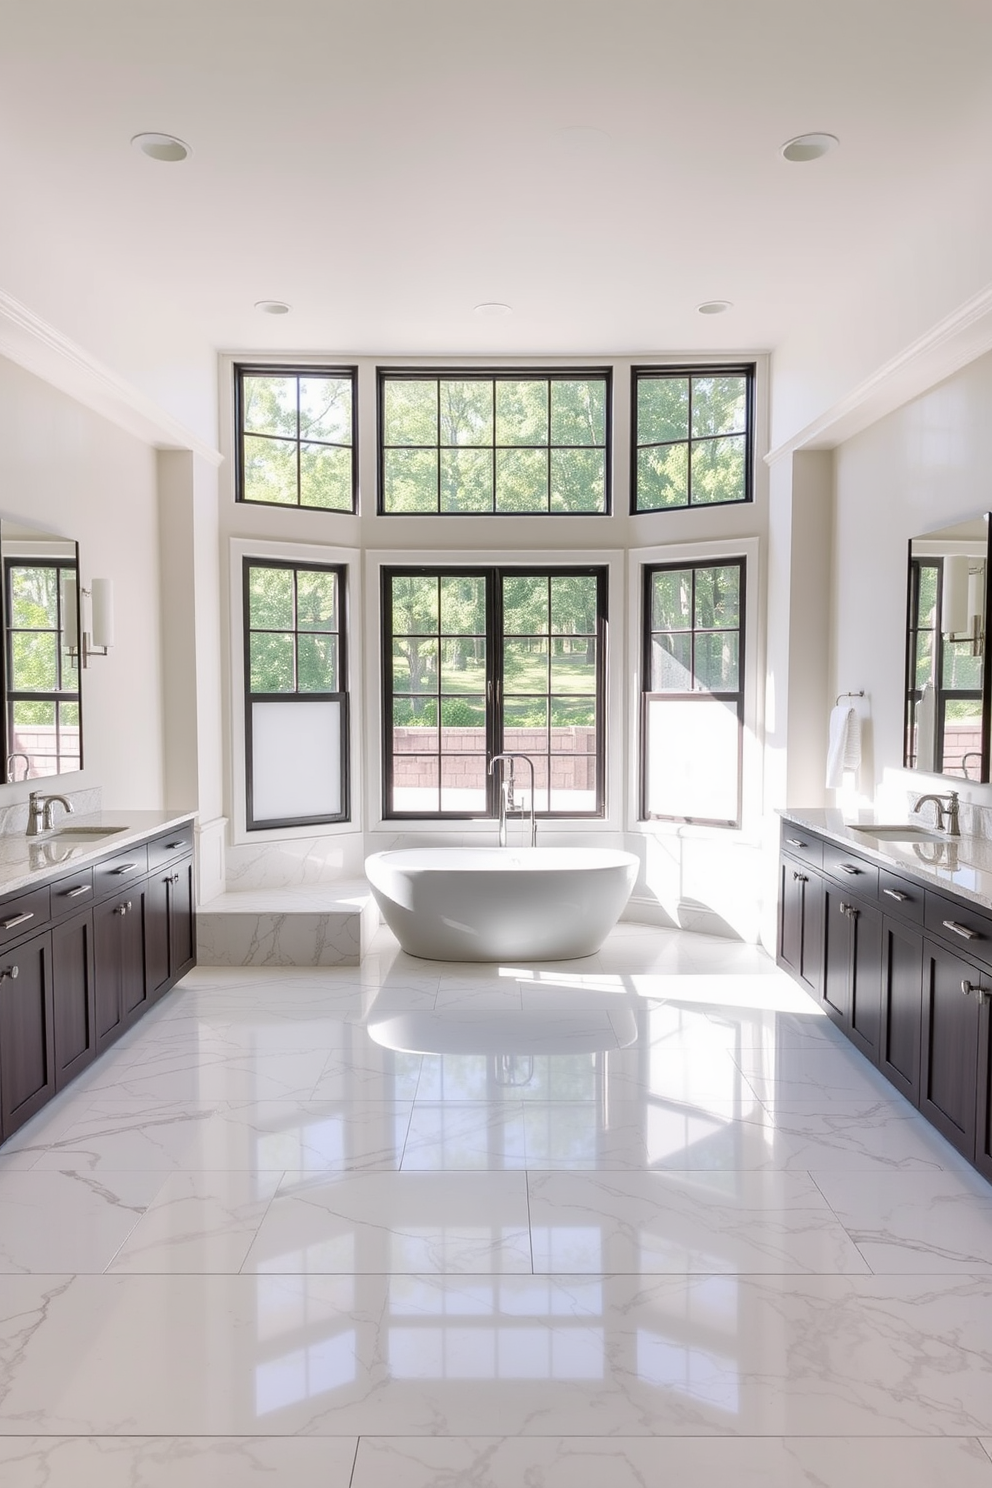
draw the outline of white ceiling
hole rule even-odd
[[[986,0],[408,0],[155,0],[0,0],[0,287],[149,390],[168,368],[194,364],[207,348],[420,354],[580,354],[775,349],[820,327],[829,340],[847,315],[855,337],[874,304],[895,351],[903,322],[895,305],[945,314],[939,259],[974,241],[989,208],[992,138],[992,5]],[[841,148],[813,165],[788,165],[778,153],[785,139],[813,129],[839,135]],[[194,147],[186,164],[154,164],[128,144],[142,130],[171,131]],[[952,291],[975,293],[990,259],[981,242]],[[263,297],[289,300],[293,314],[277,320],[252,309]],[[481,319],[472,307],[496,299],[514,307],[507,320]],[[734,301],[727,316],[701,317],[694,307],[710,297]]]

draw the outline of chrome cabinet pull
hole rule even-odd
[[[906,894],[892,889],[885,888],[882,892],[887,896],[901,902],[906,900],[910,897]]]
[[[165,844],[167,850],[177,849],[185,845],[185,841],[178,841],[176,842],[172,842]]]
[[[841,870],[850,875],[857,875],[861,873],[862,869],[856,866],[848,864],[839,864]]]
[[[797,870],[793,870],[793,877],[795,881],[806,883],[809,881],[808,876],[802,873]]]
[[[10,966],[0,969],[0,982],[6,979],[14,980],[19,976],[19,967],[15,964]]]
[[[798,839],[786,839],[787,844],[797,848],[805,848],[808,846],[805,842]]]
[[[942,920],[943,927],[950,930],[954,933],[968,940],[981,937],[978,933],[967,928],[951,920]]]
[[[112,871],[112,875],[118,876],[134,869],[138,866],[134,861],[120,866]]]
[[[24,912],[9,920],[3,922],[3,929],[8,930],[20,925],[34,918],[34,912]]]
[[[90,885],[83,885],[66,892],[67,892],[67,897],[77,897],[93,891]]]
[[[842,903],[839,904],[840,912],[852,918],[857,918],[860,912],[854,905]]]

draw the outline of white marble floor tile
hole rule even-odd
[[[752,1172],[738,1173],[528,1172],[528,1185],[535,1273],[684,1274],[702,1273],[773,1274],[809,1273],[838,1275],[866,1273],[868,1266],[812,1181],[804,1174]]]
[[[521,1103],[509,1101],[493,1105],[479,1102],[459,1106],[451,1102],[429,1103],[418,1101],[413,1111],[402,1160],[402,1171],[442,1171],[520,1169],[526,1166],[528,1157],[525,1135],[525,1120]]]
[[[112,1085],[116,1093],[149,1101],[177,1102],[194,1101],[260,1101],[310,1097],[325,1068],[328,1056],[326,1050],[319,1048],[296,1052],[252,1053],[243,1051],[235,1055],[194,1062],[179,1059],[169,1068],[157,1072],[153,1066],[146,1071],[140,1057]]]
[[[975,1438],[899,1439],[764,1438],[658,1439],[630,1437],[603,1439],[580,1435],[572,1437],[516,1438],[361,1437],[352,1488],[673,1488],[879,1488],[897,1484],[902,1488],[991,1488],[992,1464]]]
[[[0,1271],[20,1273],[71,1272],[104,1272],[163,1184],[161,1172],[124,1172],[34,1171],[0,1171]]]
[[[767,1277],[302,1276],[156,1276],[0,1277],[0,1431],[65,1435],[304,1435],[754,1437],[992,1437],[992,1296],[986,1280],[909,1286],[909,1278]]]
[[[323,1068],[310,1097],[314,1101],[336,1101],[351,1100],[384,1102],[413,1100],[418,1093],[424,1056],[384,1048],[369,1038],[363,1029],[355,1025],[350,1030],[350,1045],[339,1047],[325,1059]]]
[[[992,1274],[992,1188],[973,1172],[864,1173],[813,1171],[813,1176],[824,1196],[875,1273]]]
[[[276,1172],[214,1172],[204,1173],[176,1173],[169,1175],[107,1268],[111,1273],[237,1273],[242,1265],[283,1174]]]
[[[827,1107],[853,1099],[892,1100],[892,1088],[882,1075],[845,1040],[843,1046],[821,1047],[742,1049],[735,1059],[749,1085],[763,1101],[797,1103]]]
[[[357,1438],[230,1437],[40,1436],[0,1437],[0,1488],[247,1488],[256,1483],[265,1488],[351,1488]]]
[[[182,1167],[184,1155],[200,1127],[215,1107],[209,1104],[139,1100],[132,1097],[105,1097],[89,1106],[85,1113],[39,1153],[34,1170],[78,1171],[82,1172],[171,1171]]]
[[[403,1153],[413,1102],[342,1101],[265,1102],[228,1106],[214,1111],[200,1125],[184,1155],[184,1166],[191,1171],[283,1172],[296,1183],[344,1171],[398,1170]]]
[[[345,1175],[323,1182],[300,1185],[284,1184],[269,1207],[244,1265],[247,1272],[353,1273],[358,1274],[410,1272],[530,1272],[531,1259],[525,1174],[461,1172],[454,1174],[403,1172]]]

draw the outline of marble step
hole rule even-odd
[[[305,887],[227,892],[197,909],[197,956],[200,965],[225,966],[358,966],[379,924],[379,912],[365,879],[310,885]]]

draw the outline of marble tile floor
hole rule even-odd
[[[0,1149],[0,1488],[608,1488],[886,1488],[992,1488],[992,1191],[850,1046],[760,950],[698,935],[621,924],[598,956],[574,963],[492,966],[428,963],[404,956],[383,929],[360,967],[199,968],[109,1053]]]

